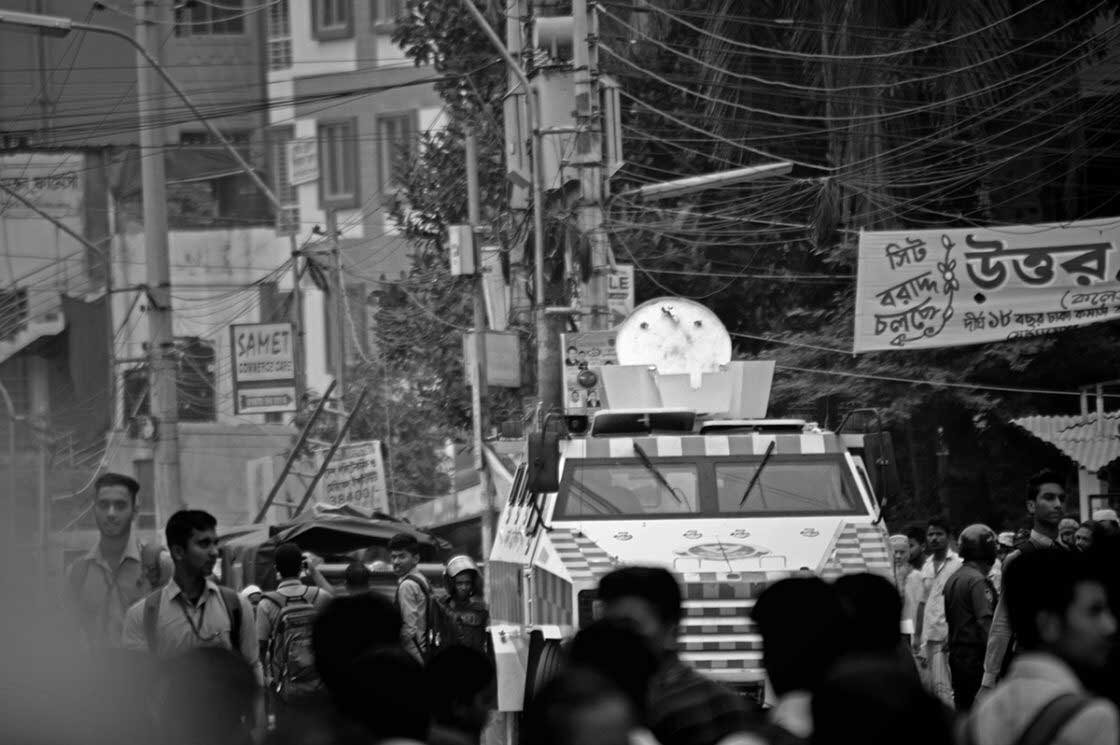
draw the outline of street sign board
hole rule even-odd
[[[289,184],[293,186],[318,181],[320,174],[318,155],[318,144],[315,138],[293,139],[287,143],[288,175]]]
[[[272,323],[268,324],[236,324],[231,326],[232,342],[231,348],[234,376],[238,383],[294,380],[294,353],[292,325],[288,323]]]
[[[236,413],[240,415],[289,412],[296,410],[296,389],[294,384],[289,386],[260,388],[241,388],[236,391]]]
[[[520,388],[522,384],[521,371],[521,349],[519,335],[514,332],[505,332],[487,331],[484,338],[486,371],[486,385],[494,387]],[[463,335],[465,365],[469,367],[475,364],[476,332],[468,332]]]
[[[336,506],[347,504],[373,511],[389,512],[389,506],[382,452],[380,441],[359,441],[340,446],[323,476],[321,491],[321,502]]]
[[[296,376],[294,354],[294,335],[291,323],[263,323],[259,324],[235,324],[231,326],[231,366],[233,381],[235,414],[255,414],[289,412],[297,410]]]
[[[634,265],[616,264],[608,274],[608,306],[610,314],[609,325],[614,326],[620,325],[634,311],[635,298]]]

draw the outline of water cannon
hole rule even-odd
[[[684,298],[661,297],[639,305],[615,331],[617,363],[590,370],[601,378],[606,409],[687,409],[706,415],[750,419],[765,417],[775,365],[770,361],[733,361],[730,335],[718,317],[703,305]]]

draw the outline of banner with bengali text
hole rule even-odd
[[[1067,328],[1120,318],[1120,217],[1070,223],[860,233],[854,337],[854,352],[937,348],[1049,335]]]

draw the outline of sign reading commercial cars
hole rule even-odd
[[[231,366],[233,373],[235,408],[236,414],[289,412],[296,410],[297,397],[294,352],[294,337],[292,325],[288,323],[271,323],[267,324],[236,324],[231,326]]]
[[[861,233],[859,244],[854,343],[854,352],[935,348],[1051,335],[1068,328],[1120,318],[1120,225],[1114,217],[1073,223]]]

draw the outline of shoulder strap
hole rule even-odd
[[[432,597],[431,592],[428,586],[412,575],[406,575],[403,579],[411,582],[419,587],[425,597],[426,604],[431,604]],[[396,593],[396,601],[399,606],[399,594],[400,590],[403,585],[403,581],[398,585]]]
[[[231,645],[236,653],[240,651],[242,616],[242,610],[239,595],[231,588],[219,584],[218,590],[230,620],[230,633]]]
[[[1089,698],[1079,693],[1066,693],[1059,696],[1049,702],[1040,710],[1017,740],[1015,745],[1050,745],[1064,726],[1090,702]]]
[[[143,614],[143,624],[146,643],[150,652],[155,653],[157,649],[157,641],[158,619],[160,602],[162,590],[155,590],[147,595],[144,601]]]
[[[278,592],[274,591],[262,593],[262,602],[267,599],[268,600],[280,609],[283,609],[287,603],[287,597]]]

